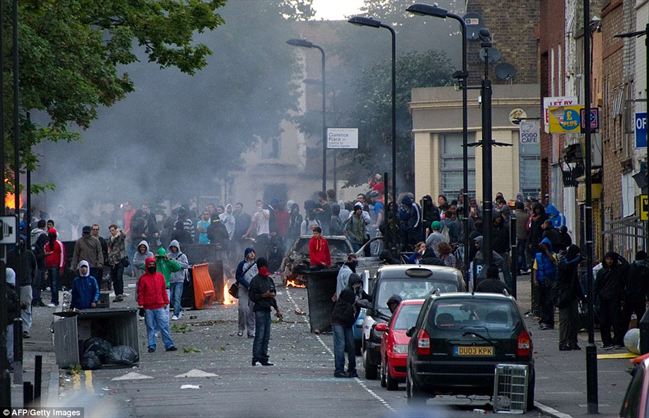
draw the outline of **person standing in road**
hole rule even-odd
[[[80,260],[78,267],[78,275],[73,281],[72,286],[70,310],[77,309],[95,308],[99,300],[99,287],[95,277],[91,276],[89,270],[89,263],[84,260]]]
[[[283,316],[279,309],[275,298],[276,294],[275,284],[270,276],[268,268],[268,263],[265,258],[261,257],[257,260],[258,273],[251,281],[249,292],[250,299],[254,302],[255,324],[255,334],[253,346],[252,363],[252,367],[259,363],[264,366],[271,366],[274,364],[269,362],[268,349],[271,327],[271,307],[275,309],[277,318],[282,321]]]
[[[516,235],[517,245],[516,250],[517,254],[513,255],[517,257],[517,265],[520,273],[527,274],[529,271],[526,252],[527,250],[527,241],[529,232],[527,228],[528,218],[528,214],[525,210],[524,203],[517,200],[515,204],[516,206],[515,210],[516,222]]]
[[[73,255],[71,265],[73,266],[78,265],[79,261],[86,260],[90,265],[90,274],[94,277],[101,281],[99,273],[103,266],[104,261],[103,257],[103,253],[100,241],[95,237],[91,235],[91,226],[84,226],[82,230],[82,237],[77,240],[74,247]]]
[[[100,226],[97,224],[93,224],[91,228],[91,235],[99,240],[101,245],[103,262],[102,261],[102,266],[98,269],[97,274],[98,275],[94,277],[98,280],[98,283],[101,287],[104,275],[103,263],[107,263],[108,259],[108,246],[107,242],[100,234]],[[108,288],[110,291],[111,282],[108,282]]]
[[[251,237],[255,238],[256,244],[256,252],[262,257],[267,258],[270,241],[269,233],[270,235],[270,213],[269,209],[265,208],[263,201],[257,199],[256,206],[257,210],[253,216],[251,225],[245,235],[245,237]]]
[[[247,213],[243,211],[244,206],[242,202],[237,202],[234,206],[234,210],[233,215],[235,219],[235,228],[234,232],[233,237],[235,248],[235,253],[241,253],[244,249],[246,247],[245,242],[245,235],[250,227],[251,221],[251,216]]]
[[[145,310],[145,320],[147,331],[147,338],[148,352],[153,353],[156,349],[156,330],[160,331],[166,351],[177,351],[169,331],[169,320],[167,307],[169,304],[169,300],[165,284],[165,279],[163,275],[156,271],[156,259],[152,257],[148,257],[145,263],[147,272],[138,279],[137,296],[139,308]]]
[[[362,280],[357,274],[353,273],[349,276],[348,286],[341,292],[334,305],[331,320],[333,333],[334,353],[334,360],[335,366],[334,377],[339,378],[358,377],[356,369],[356,354],[353,333],[353,325],[356,319],[357,310],[357,293],[362,286]],[[347,371],[345,371],[345,352],[347,352]]]
[[[358,251],[368,239],[367,225],[372,221],[369,217],[365,218],[362,204],[358,202],[354,205],[354,209],[347,220],[344,227],[344,231],[351,244],[354,251]]]
[[[314,227],[312,237],[309,242],[309,251],[310,267],[314,269],[330,268],[331,264],[331,258],[327,240],[322,235],[322,229],[319,227]]]
[[[552,289],[557,280],[557,263],[555,254],[553,253],[551,241],[546,236],[539,245],[539,251],[535,256],[533,268],[533,273],[534,281],[538,284],[539,294],[539,302],[541,313],[540,330],[554,329],[554,307],[552,297]]]
[[[211,244],[208,237],[207,230],[210,225],[210,214],[206,209],[202,214],[200,219],[196,222],[196,231],[198,238],[198,244],[204,244],[202,245]]]
[[[113,224],[108,227],[111,235],[108,241],[108,256],[107,260],[110,267],[110,277],[115,294],[114,302],[121,302],[124,298],[124,289],[123,276],[125,265],[125,260],[128,261],[126,253],[126,235],[119,229],[117,225]]]
[[[495,293],[502,294],[506,291],[509,292],[508,288],[504,282],[500,280],[499,273],[499,269],[497,265],[493,264],[487,268],[486,276],[485,280],[480,281],[475,291],[479,293]]]
[[[351,274],[356,272],[356,267],[358,263],[356,254],[353,253],[348,254],[346,262],[341,267],[338,273],[337,278],[336,292],[332,300],[335,302],[338,297],[339,297],[341,292],[348,286],[348,281]]]
[[[578,300],[582,297],[579,283],[578,268],[579,264],[582,260],[579,247],[575,245],[570,245],[567,250],[565,256],[561,258],[558,264],[558,269],[559,275],[555,303],[559,310],[559,325],[560,329],[559,336],[559,350],[563,351],[574,350],[580,350],[577,338],[579,328],[578,305]]]
[[[183,253],[181,251],[179,242],[174,240],[169,245],[169,258],[178,262],[182,269],[171,273],[170,280],[170,299],[174,312],[171,320],[177,320],[182,318],[182,309],[181,305],[184,283],[187,278],[189,263],[187,256]]]
[[[239,283],[238,298],[238,336],[242,336],[247,329],[248,338],[255,338],[255,315],[253,311],[254,304],[249,297],[249,290],[251,281],[258,273],[256,262],[256,254],[253,248],[246,248],[244,252],[244,259],[238,264],[235,275],[235,280]]]
[[[623,336],[620,317],[621,315],[621,302],[623,293],[624,279],[626,274],[627,266],[620,265],[618,253],[610,252],[604,256],[603,268],[597,271],[594,291],[596,304],[598,305],[597,310],[600,321],[600,331],[604,350],[610,350],[616,347],[623,347]],[[613,328],[614,336],[611,338],[611,328]]]
[[[643,317],[646,309],[647,294],[649,291],[649,266],[647,262],[647,253],[641,250],[636,253],[635,260],[630,264],[624,279],[623,304],[621,323],[622,330],[626,335],[631,317],[634,313],[638,321]]]
[[[65,261],[65,251],[62,242],[57,239],[58,234],[56,229],[52,227],[48,231],[48,241],[44,247],[45,261],[51,288],[51,303],[47,305],[50,307],[56,307],[59,303],[58,292],[60,283],[59,278],[64,271]]]

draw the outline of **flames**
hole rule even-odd
[[[232,305],[235,303],[235,299],[229,294],[229,289],[232,281],[226,280],[224,285],[223,292],[223,304],[226,305]]]
[[[302,283],[295,279],[287,279],[286,286],[286,287],[305,288],[306,288],[306,284]]]

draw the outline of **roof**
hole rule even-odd
[[[483,300],[486,299],[507,300],[509,301],[514,300],[512,296],[507,296],[503,294],[493,293],[482,293],[460,292],[454,292],[450,293],[445,293],[438,295],[434,294],[430,296],[440,299],[462,298],[465,299],[479,299]]]
[[[425,269],[433,272],[432,278],[433,277],[444,279],[452,279],[462,278],[462,272],[456,269],[451,267],[431,265],[398,264],[400,265],[387,265],[381,266],[378,270],[384,278],[388,278],[388,279],[404,275],[407,270],[414,269]],[[411,278],[417,278],[416,276]],[[423,279],[427,277],[422,277]]]
[[[405,299],[399,304],[402,305],[419,305],[423,304],[425,300],[423,299]]]

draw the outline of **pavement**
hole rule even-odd
[[[458,417],[492,413],[488,397],[461,397],[441,396],[428,400],[425,410],[411,411],[407,405],[404,384],[395,392],[381,388],[378,380],[370,381],[361,378],[337,379],[333,377],[332,335],[316,335],[309,332],[308,316],[300,314],[308,311],[306,289],[278,288],[278,302],[285,315],[284,322],[273,322],[270,350],[273,367],[250,366],[252,339],[237,336],[237,305],[216,305],[201,311],[186,311],[181,320],[172,322],[172,336],[179,350],[175,352],[164,352],[160,341],[156,353],[146,353],[146,333],[143,321],[138,321],[140,363],[135,367],[78,372],[57,369],[55,362],[50,329],[53,308],[35,308],[32,338],[25,341],[25,380],[33,381],[33,359],[36,354],[44,355],[42,406],[84,407],[86,417],[212,416],[235,417],[325,417],[362,414],[373,417],[418,416]],[[532,318],[526,318],[533,339],[536,365],[536,398],[538,410],[528,412],[526,416],[587,416],[586,399],[585,351],[558,351],[558,328],[541,332]],[[600,417],[617,416],[630,377],[626,372],[630,365],[629,360],[598,360]],[[523,313],[529,309],[529,276],[520,276],[518,282],[518,301]],[[126,293],[130,293],[124,302],[111,306],[133,307],[133,280],[128,277]],[[12,385],[13,407],[22,407],[22,385]],[[582,332],[580,339],[582,347],[586,347],[586,335]],[[359,375],[363,376],[362,361],[358,356]]]

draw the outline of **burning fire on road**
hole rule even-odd
[[[306,284],[296,279],[287,279],[286,283],[286,287],[305,288],[306,288]]]
[[[230,295],[229,290],[230,286],[232,282],[230,280],[226,280],[224,285],[223,292],[223,304],[226,305],[233,305],[235,302],[235,298]]]

